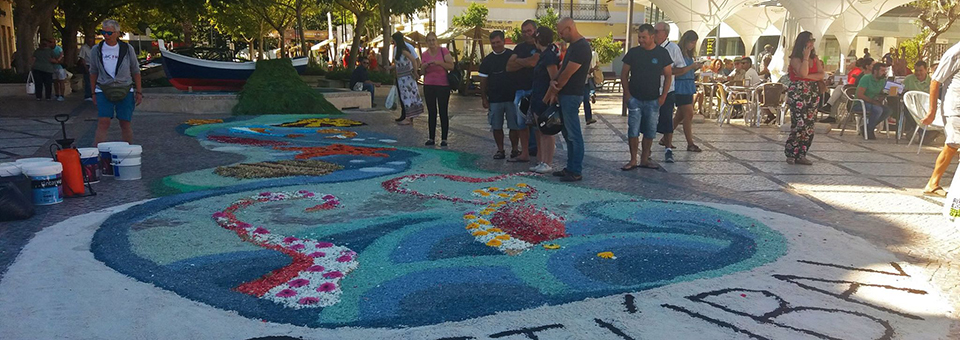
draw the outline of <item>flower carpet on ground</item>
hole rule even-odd
[[[567,185],[533,173],[490,173],[463,166],[456,153],[399,146],[392,138],[360,124],[330,128],[313,126],[325,116],[272,116],[191,126],[178,129],[207,149],[244,155],[243,162],[169,176],[162,183],[181,193],[73,218],[38,234],[0,285],[0,318],[28,325],[42,325],[50,316],[35,291],[60,291],[77,304],[62,306],[56,313],[84,314],[85,308],[96,308],[99,317],[131,326],[130,335],[162,331],[174,338],[242,338],[277,335],[322,339],[485,339],[490,338],[655,339],[665,338],[758,339],[938,339],[948,331],[951,311],[932,287],[889,253],[855,237],[788,216],[738,206],[657,201],[630,194]],[[38,327],[49,337],[101,338],[116,328],[67,321],[68,329]],[[273,171],[274,165],[292,162],[324,162],[323,172]],[[18,328],[0,320],[0,338],[18,338]],[[234,176],[240,171],[266,171],[270,176]],[[166,329],[158,320],[175,320],[179,326]],[[37,311],[16,318],[17,310]],[[159,315],[144,321],[144,314]]]

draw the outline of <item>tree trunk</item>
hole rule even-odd
[[[356,62],[359,54],[360,36],[357,31],[356,27],[363,27],[366,23],[368,19],[369,14],[365,14],[356,16],[356,22],[355,31],[353,35],[350,52],[347,62],[347,68],[350,72],[355,68]]]
[[[78,48],[77,39],[80,28],[80,22],[77,18],[69,16],[65,18],[65,25],[61,31],[62,39],[62,45],[64,56],[64,67],[70,70],[75,66],[78,55]]]
[[[278,58],[283,58],[287,57],[287,54],[285,40],[285,28],[281,28],[283,29],[278,30],[279,38],[279,45]]]
[[[38,20],[38,32],[41,39],[54,39],[54,33],[53,20],[52,16],[53,8],[46,14],[41,14]]]
[[[386,10],[386,0],[380,0],[380,20],[383,37],[382,46],[380,49],[380,61],[377,65],[383,68],[389,64],[389,56],[388,52],[390,46],[392,30],[393,27],[390,22],[389,11]]]
[[[299,36],[300,40],[301,50],[301,55],[309,57],[310,55],[306,40],[304,34],[302,15],[304,5],[302,0],[297,0],[295,4],[296,8],[297,32]]]
[[[183,32],[184,40],[184,44],[187,46],[193,46],[194,24],[189,20],[184,20],[181,24]]]
[[[259,42],[257,48],[257,61],[265,59],[264,58],[264,37],[262,34],[259,38]]]
[[[38,30],[41,19],[45,18],[48,23],[52,16],[53,11],[59,0],[14,0],[14,7],[18,9],[13,13],[16,30],[16,43],[17,49],[15,61],[16,65],[18,65],[17,72],[21,74],[25,74],[30,71],[30,60],[36,48],[36,42],[35,37]]]

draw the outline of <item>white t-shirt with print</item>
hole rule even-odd
[[[948,49],[943,55],[940,60],[940,64],[931,76],[931,79],[941,84],[941,97],[943,100],[943,105],[942,109],[944,117],[956,116],[960,116],[960,43],[958,43]]]
[[[103,71],[107,73],[111,77],[115,77],[117,64],[121,58],[120,54],[120,42],[113,46],[103,43],[101,50],[101,57],[103,64]],[[94,92],[98,93],[102,92],[98,85]],[[135,91],[132,87],[130,93]]]
[[[673,66],[678,68],[682,68],[687,66],[686,62],[678,45],[666,39],[660,46],[665,48],[670,55],[673,62]],[[672,81],[668,92],[674,92],[675,88],[675,81]],[[661,94],[663,91],[663,84],[665,79],[661,75]],[[671,76],[671,80],[674,80],[675,76]]]

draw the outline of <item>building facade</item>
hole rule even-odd
[[[10,69],[13,59],[13,54],[16,49],[15,44],[16,39],[14,33],[14,29],[12,0],[0,0],[0,69]]]

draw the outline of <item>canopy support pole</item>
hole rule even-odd
[[[626,26],[626,30],[625,34],[626,38],[624,45],[623,55],[625,56],[626,54],[632,46],[632,33],[634,10],[634,0],[628,0],[628,9]],[[627,116],[627,107],[621,104],[621,116]],[[615,73],[620,73],[616,71],[618,70],[614,70]],[[624,75],[620,75],[621,77]]]

